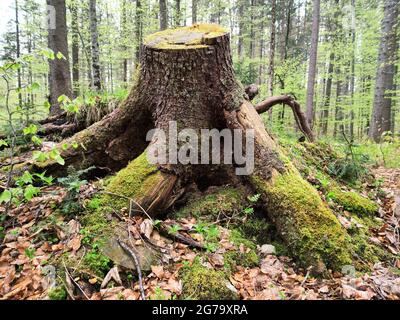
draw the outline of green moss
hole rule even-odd
[[[183,292],[181,297],[184,299],[197,300],[231,300],[239,298],[235,293],[228,289],[226,274],[222,271],[218,271],[202,266],[198,259],[196,259],[191,266],[183,267],[180,271],[180,276],[183,286]]]
[[[244,237],[253,241],[261,245],[264,244],[269,243],[272,241],[271,237],[272,233],[271,226],[264,218],[254,217],[250,217],[246,222],[238,226],[240,230]]]
[[[67,293],[64,287],[65,286],[59,286],[54,288],[50,290],[49,289],[48,296],[51,301],[52,300],[66,300],[67,298]]]
[[[256,252],[257,247],[255,243],[243,237],[242,233],[238,229],[230,230],[230,241],[237,246],[237,250],[231,251],[227,251],[224,255],[224,259],[225,267],[228,272],[231,272],[235,270],[237,266],[250,267],[256,267],[259,263],[259,258]],[[246,248],[245,252],[240,252],[239,248],[241,244]]]
[[[231,216],[236,213],[241,212],[246,208],[246,194],[241,188],[225,187],[219,187],[214,192],[199,199],[192,200],[184,207],[173,215],[178,218],[189,216],[191,216],[205,220],[214,220],[219,214],[223,214],[227,216]]]
[[[129,163],[127,167],[118,172],[116,176],[111,179],[105,191],[115,194],[116,195],[104,195],[101,201],[116,210],[120,210],[124,207],[129,207],[129,198],[135,198],[135,196],[145,194],[148,189],[153,187],[162,176],[162,172],[158,171],[156,166],[148,162],[146,152],[145,152],[133,161]]]
[[[98,246],[99,245],[96,245],[92,247],[92,249],[88,252],[87,252],[83,258],[83,266],[92,271],[98,276],[103,278],[106,274],[111,268],[111,260],[105,256],[99,251]]]
[[[389,259],[393,258],[388,252],[378,245],[370,241],[370,228],[379,228],[382,222],[378,223],[374,218],[368,216],[360,218],[354,215],[352,217],[356,222],[347,230],[351,238],[351,244],[354,250],[355,262],[357,268],[364,271],[368,271],[366,267],[365,263],[375,263],[389,260]]]
[[[350,192],[343,191],[337,186],[329,188],[329,192],[327,193],[327,197],[343,207],[346,210],[350,212],[355,213],[359,215],[372,215],[377,212],[379,208],[378,205],[369,199],[362,196],[355,192],[349,191]]]
[[[250,178],[260,193],[263,193],[270,215],[275,222],[277,229],[294,256],[304,265],[315,265],[321,262],[334,269],[340,269],[341,266],[351,263],[350,250],[348,246],[349,238],[345,230],[343,229],[335,216],[322,201],[317,192],[310,184],[303,180],[298,172],[289,165],[285,174],[277,174],[271,181],[267,181],[255,175]]]

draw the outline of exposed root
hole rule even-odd
[[[308,124],[305,116],[301,109],[300,104],[292,96],[288,95],[283,95],[279,96],[274,96],[267,99],[259,103],[255,107],[256,111],[261,114],[270,110],[274,106],[278,104],[285,104],[289,106],[292,110],[294,115],[295,120],[300,130],[307,138],[311,142],[315,142],[315,136]]]

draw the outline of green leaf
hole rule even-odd
[[[49,101],[45,101],[44,104],[44,106],[48,111],[51,107],[51,105]]]
[[[35,82],[30,85],[32,86],[30,86],[32,91],[39,90],[40,88],[40,87],[39,83]]]
[[[254,209],[250,207],[251,208],[246,208],[244,211],[245,214],[253,214],[254,213]]]
[[[31,141],[36,145],[41,145],[42,143],[42,138],[41,140],[38,136],[34,135],[33,137],[32,135]]]
[[[4,146],[7,147],[8,145],[8,144],[5,140],[1,139],[0,140],[0,147]]]
[[[25,188],[24,195],[24,196],[27,201],[29,201],[34,197],[39,194],[40,190],[39,188],[32,186],[34,185],[29,185]]]
[[[11,202],[10,201],[12,197],[12,195],[11,191],[7,190],[3,191],[0,195],[0,204],[4,202],[5,203]]]
[[[66,58],[61,52],[57,52],[56,56],[57,58],[57,59],[61,60],[62,59],[66,60]]]
[[[31,184],[33,182],[33,178],[31,174],[27,171],[25,171],[23,175],[18,180],[22,182],[24,184]]]
[[[56,157],[55,158],[54,160],[59,164],[63,166],[65,165],[65,161],[60,155]]]
[[[25,135],[33,135],[37,133],[38,129],[36,125],[32,124],[30,126],[23,129],[24,136]]]
[[[57,101],[60,103],[68,103],[72,101],[65,95],[62,95],[58,97]]]
[[[44,153],[40,151],[34,151],[32,155],[32,159],[38,162],[43,162],[48,160],[49,158],[48,154]]]
[[[42,50],[41,50],[39,54],[45,58],[50,59],[48,60],[53,60],[55,59],[55,55],[53,51],[50,49],[44,49]]]

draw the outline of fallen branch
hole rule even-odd
[[[204,245],[203,245],[196,241],[191,238],[187,237],[186,237],[178,232],[174,234],[171,234],[167,228],[163,225],[161,223],[159,230],[161,234],[174,240],[178,240],[178,241],[191,247],[203,250],[205,249]]]

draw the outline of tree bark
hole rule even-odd
[[[15,28],[16,36],[16,56],[18,60],[20,57],[21,51],[20,46],[21,48],[20,41],[20,35],[19,14],[19,5],[18,0],[15,0],[15,24],[16,30]],[[22,88],[22,78],[21,69],[17,69],[17,82],[18,88]],[[18,92],[18,99],[19,107],[22,108],[23,106],[22,92]]]
[[[121,48],[125,56],[127,49],[127,47],[126,42],[128,37],[127,22],[127,0],[123,0],[121,6],[121,19],[122,39],[122,48]],[[124,56],[122,66],[123,71],[122,78],[124,84],[127,85],[128,79],[128,58]]]
[[[58,99],[59,96],[64,95],[72,98],[72,93],[71,80],[69,62],[68,42],[67,37],[66,12],[66,7],[65,0],[47,0],[47,5],[52,6],[55,10],[55,30],[49,23],[48,30],[48,43],[49,47],[56,55],[59,51],[66,58],[58,59],[58,58],[49,61],[50,70],[49,75],[50,101],[51,106],[50,109],[50,114],[54,115],[62,112]]]
[[[197,14],[198,0],[192,0],[192,24],[195,24],[197,21]]]
[[[397,30],[399,11],[399,3],[395,0],[385,0],[384,5],[384,17],[381,24],[381,38],[378,57],[378,65],[376,79],[374,99],[373,107],[373,111],[370,124],[369,137],[379,143],[382,133],[390,130],[392,97],[385,91],[393,89],[393,85],[397,45],[396,41],[398,41]]]
[[[307,89],[307,93],[306,112],[307,120],[311,128],[313,126],[314,110],[314,95],[315,89],[316,67],[317,59],[318,41],[319,31],[320,9],[320,0],[313,0],[313,20],[312,25],[311,44],[309,64],[308,78]]]
[[[175,10],[174,23],[175,27],[181,26],[181,1],[179,0],[175,0]]]
[[[144,42],[138,79],[130,94],[120,107],[104,119],[61,144],[74,141],[85,146],[61,152],[67,164],[81,164],[85,158],[85,166],[92,164],[113,166],[114,169],[134,160],[110,181],[106,191],[125,198],[118,200],[107,194],[107,200],[114,209],[128,205],[126,199],[132,199],[144,208],[148,214],[155,215],[162,213],[177,200],[186,187],[194,183],[203,186],[220,185],[239,182],[249,184],[263,197],[266,213],[275,224],[279,233],[293,253],[303,265],[326,266],[336,269],[351,262],[347,234],[334,215],[322,201],[315,189],[303,179],[278,146],[265,130],[263,123],[255,108],[248,102],[243,88],[234,75],[230,51],[229,34],[222,29],[214,29],[211,34],[209,25],[198,25],[156,33],[148,37]],[[255,136],[254,149],[255,170],[242,177],[232,177],[239,164],[215,164],[201,165],[193,158],[187,163],[177,163],[173,161],[175,153],[165,162],[156,165],[149,162],[148,155],[154,156],[154,147],[158,138],[155,134],[148,146],[145,140],[147,130],[154,127],[168,133],[172,124],[176,121],[178,131],[189,128],[198,134],[204,129],[241,129],[245,141],[245,134],[251,129]],[[174,137],[168,135],[166,147],[167,154],[176,148],[168,144]],[[178,140],[178,150],[186,144]],[[49,163],[43,165],[48,168]]]
[[[79,37],[78,14],[78,6],[76,0],[71,2],[70,10],[71,14],[71,21],[72,27],[71,25],[72,37],[72,78],[73,94],[76,98],[79,94],[79,83],[80,79],[79,66]]]
[[[168,28],[168,23],[167,8],[167,4],[166,0],[159,0],[159,4],[160,22],[160,30],[164,30]]]
[[[136,66],[139,63],[141,47],[142,43],[143,28],[142,15],[142,7],[141,2],[140,0],[136,0],[136,14],[135,35],[136,40],[135,51],[135,62]]]
[[[276,0],[272,0],[271,3],[271,13],[270,40],[269,57],[268,78],[268,92],[270,97],[274,96],[273,95],[274,77],[274,70],[275,48],[275,40],[276,32],[275,28],[276,18]]]
[[[90,5],[89,9],[90,17],[90,24],[91,44],[92,62],[93,78],[93,82],[94,90],[98,91],[102,91],[101,75],[100,56],[100,52],[98,40],[99,35],[98,34],[97,19],[98,21],[97,15],[96,0],[90,0]]]

